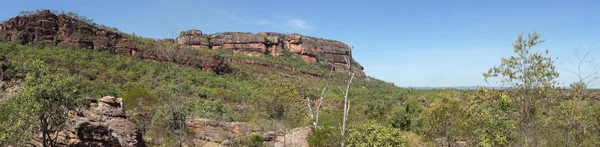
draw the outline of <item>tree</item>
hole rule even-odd
[[[414,99],[408,99],[404,102],[403,102],[402,106],[392,108],[391,113],[388,119],[389,122],[391,123],[393,127],[398,128],[405,131],[417,131],[420,125],[419,122],[419,117],[420,115],[423,110],[422,106]]]
[[[347,63],[348,73],[348,78],[346,82],[346,88],[344,96],[344,102],[343,117],[341,133],[342,142],[340,146],[345,147],[345,141],[346,123],[348,115],[348,112],[350,108],[350,101],[348,100],[348,96],[351,84],[355,75],[356,74],[352,71],[351,64],[351,60],[349,60],[346,58],[345,58]]]
[[[565,130],[565,145],[570,146],[574,140],[575,146],[580,145],[583,141],[581,136],[586,136],[587,131],[583,127],[584,121],[583,117],[584,111],[583,107],[585,103],[582,97],[584,90],[600,78],[600,73],[599,64],[596,63],[593,55],[595,50],[590,48],[586,48],[579,46],[572,50],[575,60],[571,59],[568,62],[575,68],[571,69],[566,69],[566,71],[576,75],[578,79],[570,85],[571,89],[571,94],[570,99],[560,103],[555,110],[558,110],[557,121],[559,128]]]
[[[405,142],[400,130],[392,127],[382,125],[374,121],[367,121],[369,122],[354,125],[349,129],[348,133],[348,138],[345,140],[348,144],[348,146],[355,146],[363,147],[371,146],[369,147],[384,146],[404,146]]]
[[[577,76],[578,80],[578,81],[575,82],[582,82],[583,86],[586,86],[582,88],[587,88],[591,84],[597,80],[600,79],[600,64],[596,63],[594,57],[595,50],[591,48],[586,48],[579,46],[572,50],[575,60],[571,59],[568,61],[571,65],[575,67],[574,69],[566,69],[566,71],[571,73]]]
[[[545,102],[544,100],[548,91],[553,89],[557,83],[556,78],[558,78],[559,74],[555,69],[554,61],[549,57],[547,48],[545,54],[537,53],[532,53],[531,48],[539,44],[544,42],[544,40],[540,40],[540,35],[534,32],[533,34],[528,34],[528,38],[523,38],[522,32],[513,43],[513,51],[518,55],[507,58],[502,58],[500,66],[495,66],[489,69],[490,70],[482,75],[485,77],[486,82],[488,82],[488,78],[498,78],[503,86],[509,86],[519,94],[516,101],[520,109],[519,112],[520,116],[518,117],[522,140],[522,146],[525,146],[528,142],[528,136],[535,136],[533,141],[536,145],[538,143],[535,137],[540,135],[536,132],[535,123],[537,123],[537,113],[540,113],[540,109]]]
[[[323,99],[328,87],[329,87],[329,79],[331,78],[333,70],[333,66],[332,66],[328,77],[326,86],[323,88],[322,92],[318,101],[315,101],[315,108],[314,112],[311,105],[310,98],[306,98],[307,100],[307,105],[312,122],[314,126],[314,130],[318,128],[319,118],[319,112]]]
[[[424,127],[422,129],[423,133],[428,137],[432,139],[440,138],[445,139],[445,144],[450,147],[460,136],[463,131],[469,131],[463,126],[467,126],[463,122],[467,119],[466,112],[461,105],[461,100],[453,94],[457,94],[453,92],[443,92],[439,94],[439,98],[434,100],[434,102],[430,103],[427,109],[423,114],[421,119]]]
[[[176,144],[176,146],[182,146],[183,141],[184,137],[186,137],[188,133],[188,129],[185,121],[188,115],[186,112],[188,112],[186,105],[181,101],[175,99],[168,103],[160,106],[156,110],[153,116],[151,123],[154,128],[155,134],[160,134],[165,135],[168,139],[167,141],[163,141],[162,144],[168,144],[169,140],[174,142],[171,144]]]
[[[466,113],[468,117],[465,122],[471,131],[468,131],[471,140],[477,140],[477,146],[486,147],[506,146],[510,146],[514,140],[514,132],[516,132],[515,122],[511,120],[511,116],[514,112],[513,98],[507,94],[499,91],[482,88],[480,88],[474,97],[468,100],[468,104],[466,108]]]
[[[20,69],[27,73],[25,80],[23,84],[24,89],[9,100],[8,104],[12,111],[8,118],[15,121],[8,121],[3,123],[2,127],[6,129],[5,137],[11,140],[26,142],[41,131],[42,133],[42,144],[44,147],[51,146],[55,146],[54,142],[56,135],[53,139],[51,133],[58,130],[60,125],[64,123],[68,117],[67,112],[77,107],[78,103],[76,92],[77,82],[75,78],[63,78],[62,76],[50,74],[49,68],[40,60],[26,62]]]

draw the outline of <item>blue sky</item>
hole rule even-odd
[[[560,82],[569,83],[576,79],[573,75],[563,70],[574,68],[565,61],[572,57],[572,49],[577,46],[600,49],[600,2],[589,0],[573,0],[569,1],[547,0],[530,1],[524,0],[477,0],[436,1],[430,0],[416,1],[396,0],[392,1],[326,0],[312,0],[292,1],[288,0],[272,1],[245,0],[235,1],[230,0],[184,1],[179,0],[159,1],[149,0],[145,1],[127,0],[81,1],[18,0],[3,2],[3,7],[0,11],[0,19],[7,19],[16,15],[22,10],[49,9],[61,11],[71,11],[92,19],[97,23],[118,28],[125,32],[133,32],[137,35],[156,38],[175,37],[181,31],[189,29],[199,29],[209,33],[232,31],[253,32],[269,31],[290,33],[294,32],[317,37],[339,40],[354,46],[354,58],[364,66],[368,75],[406,87],[435,86],[466,86],[487,85],[480,74],[491,67],[500,63],[500,58],[512,55],[512,42],[519,33],[537,31],[546,42],[536,47],[536,51],[550,50],[550,56],[559,58],[556,64],[561,73]]]

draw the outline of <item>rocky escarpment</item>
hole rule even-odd
[[[23,44],[34,44],[41,43],[79,49],[81,48],[93,50],[105,51],[126,56],[134,56],[151,60],[173,62],[199,68],[205,71],[220,73],[227,73],[231,71],[226,59],[217,55],[200,53],[197,49],[211,49],[216,50],[231,49],[236,53],[240,53],[255,56],[269,55],[276,56],[283,56],[296,55],[308,63],[328,68],[333,66],[335,71],[342,72],[348,69],[346,64],[351,63],[353,71],[364,76],[363,68],[352,57],[351,47],[339,41],[318,38],[296,34],[286,34],[270,32],[262,32],[257,34],[236,32],[230,32],[211,34],[204,34],[199,30],[190,30],[182,32],[177,39],[146,40],[142,41],[134,36],[117,32],[112,29],[81,20],[71,15],[54,13],[48,10],[44,10],[36,13],[21,15],[10,19],[0,24],[0,41],[11,41]],[[176,43],[180,47],[174,48],[168,45]]]
[[[265,131],[259,128],[253,127],[250,124],[242,122],[224,122],[206,119],[186,119],[186,124],[193,134],[187,141],[186,144],[190,146],[213,147],[217,147],[234,146],[236,140],[239,140],[250,135],[256,135],[266,142],[263,143],[269,146],[282,147],[286,146],[303,147],[308,147],[307,137],[311,131],[311,128],[307,127],[296,128],[284,133],[279,134],[273,131]]]
[[[215,55],[203,55],[190,50],[181,53],[180,56],[174,57],[177,50],[167,50],[159,45],[163,42],[169,42],[169,39],[161,41],[154,41],[142,43],[138,42],[135,37],[120,33],[89,23],[65,14],[56,14],[48,10],[44,10],[36,13],[18,16],[10,19],[0,24],[0,41],[12,41],[24,44],[44,43],[50,45],[57,45],[62,47],[66,47],[79,49],[83,48],[93,50],[106,51],[127,56],[136,56],[145,59],[173,62],[200,68],[205,71],[209,71],[221,73],[230,71],[229,67],[222,57]],[[175,41],[170,40],[172,44]]]
[[[78,111],[74,111],[70,113],[71,117],[65,124],[63,129],[56,133],[58,135],[56,143],[60,146],[113,146],[136,147],[146,146],[143,142],[141,132],[137,129],[133,123],[128,120],[123,109],[122,99],[113,97],[107,96],[97,100],[91,100],[92,102],[89,107]]]
[[[350,46],[339,41],[318,38],[307,36],[303,36],[299,34],[286,34],[270,32],[263,32],[255,34],[239,32],[230,32],[211,34],[202,34],[201,30],[194,30],[183,31],[177,39],[177,43],[183,46],[188,46],[194,48],[209,48],[214,50],[227,49],[231,49],[236,53],[242,53],[251,56],[271,55],[274,56],[283,56],[287,53],[298,55],[307,63],[316,64],[329,64],[344,65],[351,63],[355,69],[362,71],[363,68],[352,58],[352,54]],[[338,66],[339,69],[347,66]],[[336,71],[344,71],[342,69]]]

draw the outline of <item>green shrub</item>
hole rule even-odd
[[[388,110],[387,109],[389,108],[388,104],[384,101],[380,99],[375,99],[377,100],[371,100],[367,101],[366,107],[364,110],[364,114],[368,117],[374,119],[378,118],[385,115]]]
[[[156,103],[158,103],[158,98],[155,96],[149,93],[147,89],[136,87],[137,88],[133,88],[126,92],[118,96],[123,99],[124,106],[125,110],[139,112],[143,113],[151,111]]]
[[[338,146],[340,142],[340,138],[339,129],[335,129],[331,127],[324,127],[317,129],[313,129],[309,135],[308,136],[307,140],[310,146],[322,147],[329,146]]]
[[[260,136],[255,134],[252,134],[242,138],[237,138],[235,141],[234,139],[230,145],[230,146],[235,147],[262,147],[266,146],[264,144],[265,139]]]
[[[367,122],[354,125],[351,126],[348,131],[348,136],[345,141],[347,146],[371,147],[378,146],[405,146],[404,138],[402,135],[400,130],[389,126],[382,125],[374,121],[367,121]]]
[[[393,107],[388,120],[392,126],[396,128],[400,128],[401,130],[410,131],[417,131],[420,126],[419,125],[419,118],[420,114],[423,110],[422,106],[414,99],[409,99],[404,102],[402,106]]]
[[[233,111],[230,107],[226,105],[220,100],[214,100],[214,101],[202,99],[195,99],[197,100],[192,100],[188,102],[191,104],[190,111],[190,116],[194,118],[202,118],[219,120],[226,121],[233,121]]]

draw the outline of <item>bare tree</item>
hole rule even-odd
[[[318,127],[319,119],[319,112],[323,99],[328,87],[329,87],[329,79],[331,78],[333,69],[333,66],[331,66],[330,72],[328,77],[326,86],[323,89],[319,99],[317,100],[319,101],[315,101],[316,109],[313,111],[311,103],[310,98],[305,98],[307,99],[306,103],[309,111],[309,114],[313,122],[314,128],[315,129],[319,128]]]
[[[595,61],[594,54],[596,50],[590,47],[587,47],[577,46],[572,50],[574,57],[575,55],[575,60],[571,59],[568,62],[576,68],[572,69],[568,69],[565,71],[572,73],[576,75],[579,81],[577,82],[583,82],[584,86],[586,87],[588,86],[599,79],[600,79],[600,64],[596,63]]]
[[[345,140],[346,124],[348,116],[348,112],[350,108],[350,102],[348,99],[349,89],[355,74],[354,73],[352,70],[351,65],[351,60],[345,58],[347,65],[348,73],[348,77],[349,77],[346,82],[346,88],[344,96],[344,112],[342,125],[341,134],[341,146],[344,147],[345,145]],[[353,48],[353,46],[350,51],[350,53]]]
[[[567,132],[565,136],[566,145],[570,145],[573,140],[578,138],[573,138],[573,133],[577,133],[581,122],[581,120],[576,117],[576,113],[581,113],[582,105],[582,101],[583,97],[581,97],[582,91],[600,78],[600,73],[599,64],[595,62],[594,55],[595,51],[596,50],[590,47],[586,48],[579,45],[572,50],[575,59],[568,60],[568,62],[575,67],[572,69],[567,69],[565,70],[577,76],[578,80],[570,85],[573,91],[573,95],[572,99],[574,103],[572,106],[574,110],[567,116],[568,118],[566,124]],[[583,131],[579,133],[587,134],[587,131]],[[577,143],[581,141],[575,140],[573,142]]]

